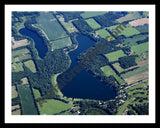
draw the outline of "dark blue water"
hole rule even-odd
[[[114,98],[116,95],[116,93],[114,89],[100,81],[92,75],[90,74],[84,69],[80,73],[76,73],[76,75],[70,82],[66,83],[66,84],[61,90],[64,95],[64,96],[77,98],[90,99],[105,100],[103,101],[108,100]],[[90,47],[95,43],[92,39],[88,37],[83,35],[80,35],[76,38],[79,44],[77,49],[69,53],[69,55],[71,59],[72,62],[70,68],[64,73],[69,73],[71,69],[72,70],[78,64],[76,60],[77,56],[82,52]],[[62,75],[64,74],[62,74],[58,76],[58,78],[62,78]]]
[[[31,37],[34,41],[35,43],[35,48],[37,49],[39,57],[41,58],[45,58],[43,57],[45,56],[47,51],[48,51],[48,49],[43,40],[37,33],[26,28],[23,28],[18,31],[23,35]]]

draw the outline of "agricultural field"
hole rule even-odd
[[[146,103],[147,105],[148,101],[148,81],[144,81],[146,82],[142,82],[137,84],[133,86],[127,87],[125,90],[125,91],[128,95],[128,98],[127,99],[118,109],[117,115],[123,115],[121,114],[125,115],[128,114],[132,115],[136,115],[141,114],[140,112],[139,114],[140,110],[139,112],[138,109],[134,109],[138,106],[136,105],[140,105],[144,107]],[[141,108],[141,113],[142,111],[143,110],[144,115],[147,115],[148,112],[146,111],[149,109],[144,108],[146,109],[142,109]]]
[[[109,59],[109,63],[110,62],[118,61],[118,57],[119,58],[127,55],[125,54],[124,53],[122,50],[118,50],[107,54],[104,55]]]
[[[130,71],[124,74],[121,74],[121,76],[125,79],[130,77],[133,76],[143,73],[147,71],[148,71],[148,64],[145,65],[136,69],[132,71]]]
[[[50,51],[53,51],[55,49],[59,49],[65,47],[71,46],[72,44],[70,37],[67,37],[53,41],[50,42],[52,50]]]
[[[97,29],[101,27],[92,17],[91,19],[84,20],[91,26],[92,29]]]
[[[58,22],[56,18],[54,17],[52,13],[46,12],[41,12],[39,17],[36,18],[38,19],[36,19],[38,23],[35,25],[35,26],[39,28],[43,31],[44,31],[44,32],[47,36],[50,41],[53,40],[55,40],[59,38],[66,37],[67,35],[63,28],[61,26]]]
[[[148,51],[148,46],[149,48],[148,44],[149,46],[148,42],[147,42],[137,45],[132,46],[131,49],[133,51],[137,54],[139,55],[143,53]]]
[[[32,93],[30,87],[29,86],[31,85],[25,85],[27,84],[23,85],[19,85],[17,86],[19,95],[21,100],[22,107],[22,111],[23,115],[37,115],[38,113],[37,114],[37,109],[36,109]]]
[[[68,109],[70,109],[70,104],[69,103],[65,103],[61,101],[52,99],[46,99],[43,104],[40,104],[38,101],[37,104],[41,115],[52,115],[58,113],[62,111],[64,111]]]
[[[18,96],[18,93],[16,89],[16,86],[12,86],[12,90],[11,88],[12,92],[12,98],[14,98]]]
[[[22,48],[24,49],[16,50],[12,51],[12,57],[22,56],[26,56],[24,55],[30,53],[30,51],[26,48]]]
[[[101,69],[107,77],[111,76],[112,74],[119,83],[120,84],[124,84],[126,82],[120,77],[119,77],[111,67],[107,65],[108,66],[101,67]]]
[[[144,24],[148,24],[149,23],[149,19],[147,18],[143,18],[129,22],[130,25],[135,27],[139,26],[143,26]]]
[[[23,67],[23,63],[21,62],[15,62],[17,63],[13,63],[12,66],[12,72],[17,72],[24,71]]]
[[[102,38],[107,38],[105,37],[110,36],[111,37],[110,40],[112,39],[113,40],[116,38],[112,37],[108,31],[104,29],[100,29],[96,31],[95,30],[96,34],[97,34]]]
[[[32,88],[33,94],[34,94],[34,98],[37,99],[41,97],[41,95],[38,89],[36,89]]]
[[[36,68],[34,62],[31,60],[24,62],[24,65],[28,68],[34,73],[36,72]]]
[[[69,33],[78,32],[77,28],[74,26],[72,22],[65,22],[63,16],[64,15],[55,15],[59,18],[58,19],[65,28]]]
[[[140,33],[137,29],[133,28],[129,23],[128,25],[127,23],[126,28],[123,29],[125,30],[119,30],[122,32],[117,34],[120,35],[118,36],[123,35],[126,37],[132,36],[137,34],[141,34]],[[113,29],[114,31],[118,25],[114,25],[114,26],[107,27],[107,29],[109,29],[112,33]]]
[[[88,11],[86,12],[85,12],[81,14],[80,14],[83,18],[87,18],[94,17],[100,15],[102,15],[108,12],[98,11],[100,12],[96,11],[97,12],[92,11]]]
[[[15,41],[14,37],[11,38],[12,44],[12,48],[15,49],[20,47],[29,45],[28,41],[26,40],[28,39],[18,40],[20,41]]]

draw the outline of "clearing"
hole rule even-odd
[[[24,62],[24,65],[28,68],[34,73],[36,72],[36,68],[34,62],[31,60]]]
[[[139,26],[143,26],[144,24],[148,24],[149,23],[149,19],[147,18],[143,18],[129,22],[130,25],[135,27]]]
[[[102,27],[92,18],[90,19],[85,20],[92,29],[96,29]]]

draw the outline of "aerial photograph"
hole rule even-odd
[[[11,93],[11,114],[14,115],[95,115],[149,115],[149,11],[54,11],[50,11],[12,11],[11,14]]]

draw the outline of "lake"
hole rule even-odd
[[[42,58],[44,58],[46,54],[46,53],[48,50],[48,49],[43,40],[37,33],[26,28],[23,28],[18,31],[23,35],[31,37],[34,41],[35,43],[35,48],[37,49],[39,57]]]
[[[93,76],[93,75],[89,73],[84,69],[79,73],[78,72],[74,78],[69,82],[66,83],[66,84],[61,90],[64,96],[75,98],[91,99],[102,100],[104,101],[115,98],[116,94],[116,91],[112,88],[99,80],[98,78],[94,77]],[[90,47],[94,45],[94,40],[93,40],[87,36],[83,35],[78,35],[76,38],[79,44],[77,49],[69,53],[69,55],[71,59],[71,65],[69,69],[65,72],[69,72],[74,67],[78,64],[76,60],[77,56],[81,53],[86,50]],[[45,55],[47,51],[48,50],[46,45],[45,45],[43,40],[37,33],[27,29],[28,28],[24,28],[20,30],[20,34],[25,35],[30,37],[34,40],[35,44],[35,48],[37,49],[39,56],[39,57],[44,58]],[[57,77],[60,78],[63,74],[62,72],[62,74]]]

